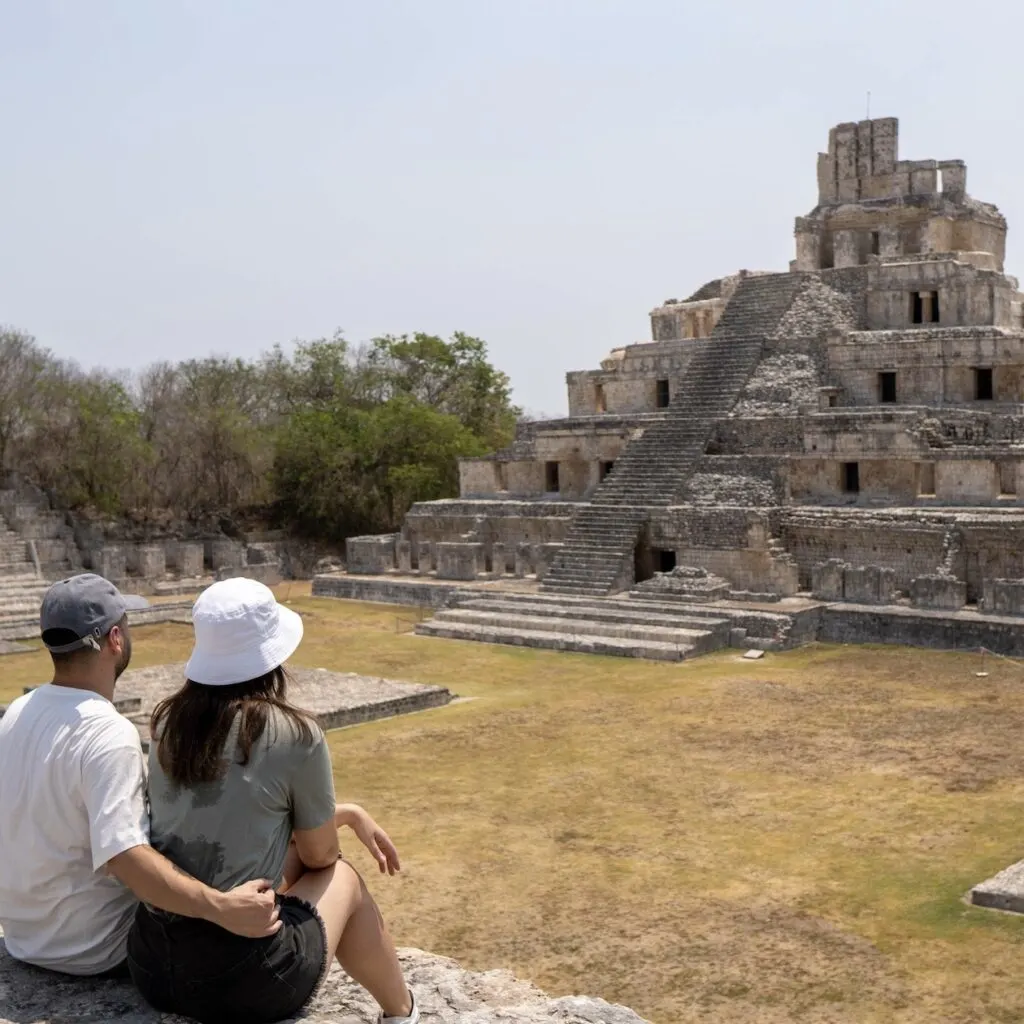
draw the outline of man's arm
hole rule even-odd
[[[258,938],[274,934],[281,926],[272,883],[266,880],[255,880],[224,893],[209,887],[190,876],[148,845],[137,845],[115,856],[106,864],[106,870],[134,893],[139,900],[166,911],[209,921],[233,933],[252,938]]]

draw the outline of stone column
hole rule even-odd
[[[830,559],[823,563],[817,564],[812,567],[812,596],[817,599],[827,601],[842,601],[844,596],[844,571],[847,567],[841,559]]]
[[[134,572],[141,577],[148,579],[160,579],[166,575],[166,557],[164,547],[152,545],[150,546],[139,546],[135,548],[132,559]]]
[[[434,570],[434,551],[432,542],[420,540],[417,547],[418,571],[420,575],[425,575]]]
[[[177,545],[176,564],[178,572],[182,577],[197,577],[203,575],[204,563],[204,546],[200,543],[193,543],[181,542]]]
[[[494,543],[492,546],[492,573],[495,578],[501,578],[506,574],[508,566],[506,546],[502,543]]]
[[[407,574],[411,573],[412,569],[412,546],[410,540],[399,540],[396,544],[396,551],[397,567],[399,572]]]
[[[215,570],[235,568],[240,567],[244,561],[243,557],[244,551],[241,543],[228,539],[219,539],[208,542],[211,567]]]
[[[529,544],[521,543],[516,546],[515,553],[514,570],[516,578],[522,578],[530,574],[531,567],[532,563],[531,558],[531,550]]]
[[[439,579],[475,580],[479,575],[483,552],[483,547],[480,543],[470,542],[441,542],[436,545],[437,573]]]
[[[106,545],[100,548],[94,549],[91,555],[91,565],[94,572],[108,580],[117,583],[123,581],[127,573],[127,559],[124,547],[113,545]]]

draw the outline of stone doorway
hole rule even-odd
[[[634,556],[634,571],[635,583],[641,583],[653,577],[655,573],[671,572],[677,565],[676,551],[669,549],[652,548],[648,542],[642,541],[636,545]]]

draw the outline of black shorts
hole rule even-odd
[[[316,993],[330,965],[324,924],[314,906],[295,897],[280,894],[277,898],[282,926],[276,934],[262,939],[249,939],[232,934],[211,923],[161,912],[140,904],[128,941],[128,964],[134,983],[145,999],[157,1010],[191,1017],[205,1024],[270,1024],[296,1015]]]

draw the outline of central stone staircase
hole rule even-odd
[[[495,591],[458,592],[447,605],[414,629],[420,635],[583,653],[624,656],[666,661],[679,661],[733,645],[775,649],[784,647],[793,621],[782,613],[753,612],[711,605],[686,605],[679,602],[635,601],[625,598],[602,598]]]
[[[760,362],[765,338],[772,334],[807,280],[800,274],[770,274],[744,278],[708,340],[692,342],[696,350],[663,418],[649,426],[639,438],[627,445],[587,505],[573,517],[563,548],[556,556],[541,588],[546,593],[600,596],[632,583],[634,549],[647,516],[646,508],[677,504],[702,456],[715,422],[729,413]]]

